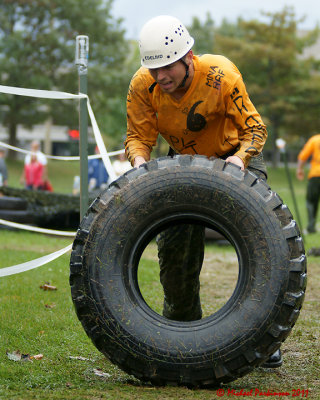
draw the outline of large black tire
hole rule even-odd
[[[248,171],[243,172],[235,166],[218,159],[212,160],[199,156],[178,156],[173,158],[167,157],[152,161],[127,173],[116,181],[93,202],[81,223],[74,241],[70,264],[70,280],[72,297],[77,314],[87,334],[102,353],[128,373],[142,380],[161,385],[169,383],[191,386],[216,386],[223,382],[229,382],[249,372],[268,358],[288,336],[298,317],[303,301],[306,284],[306,260],[303,243],[297,226],[290,212],[276,193],[272,192],[267,184]],[[202,223],[221,232],[235,246],[239,262],[239,274],[236,288],[227,303],[213,315],[194,322],[179,322],[166,319],[150,309],[142,297],[138,285],[137,270],[140,257],[150,238],[170,224],[180,221]]]

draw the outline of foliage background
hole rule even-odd
[[[131,77],[140,64],[137,42],[125,38],[125,28],[121,19],[114,18],[112,13],[114,0],[1,0],[0,8],[0,81],[2,85],[61,90],[74,93],[78,91],[77,71],[74,63],[75,39],[78,34],[88,35],[90,40],[88,79],[88,92],[100,129],[103,134],[109,150],[123,149],[123,142],[126,132],[126,93]],[[249,94],[268,127],[269,137],[265,147],[272,155],[274,164],[279,157],[274,143],[278,137],[284,138],[292,149],[298,150],[307,138],[318,131],[318,112],[320,104],[320,91],[319,58],[305,56],[305,50],[317,41],[319,34],[318,27],[302,35],[299,25],[303,21],[296,18],[293,8],[287,7],[275,13],[261,13],[259,20],[247,20],[240,18],[235,22],[223,21],[218,27],[209,12],[203,22],[195,16],[188,28],[195,39],[194,54],[213,53],[223,54],[236,64],[243,75]],[[28,126],[49,120],[54,124],[67,125],[71,130],[78,127],[77,108],[69,102],[34,99],[0,94],[0,118],[10,135],[9,143],[15,146],[17,125],[22,124]]]

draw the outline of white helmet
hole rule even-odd
[[[163,15],[149,20],[143,27],[140,34],[139,46],[142,66],[150,69],[163,67],[177,61],[187,54],[194,44],[194,40],[190,35],[188,31],[182,23],[176,18],[171,16]]]

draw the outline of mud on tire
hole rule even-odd
[[[219,159],[210,160],[200,156],[177,156],[173,158],[166,157],[154,160],[128,172],[117,180],[93,202],[81,223],[74,241],[70,264],[70,280],[72,296],[76,312],[87,334],[102,353],[120,368],[142,380],[161,385],[170,383],[191,386],[216,386],[246,374],[266,360],[288,336],[298,317],[303,301],[306,284],[306,260],[303,243],[297,226],[289,210],[267,184],[251,173]],[[234,247],[238,256],[239,272],[236,288],[226,304],[211,316],[192,322],[181,322],[168,320],[150,309],[144,300],[139,289],[137,274],[139,260],[144,249],[154,235],[174,222],[201,223],[222,233]]]

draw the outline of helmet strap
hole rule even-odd
[[[179,88],[180,88],[184,87],[187,79],[188,79],[189,75],[189,65],[182,59],[179,60],[184,64],[186,71],[186,73],[182,81],[178,87]]]

